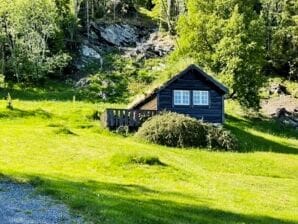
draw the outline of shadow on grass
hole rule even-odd
[[[0,114],[0,119],[3,118],[9,118],[11,119],[16,118],[33,117],[50,118],[52,117],[52,114],[42,109],[30,110],[23,110],[15,108],[12,110],[6,109],[5,111],[1,111]]]
[[[227,122],[225,125],[226,128],[232,131],[233,134],[238,138],[240,146],[240,152],[263,151],[269,151],[281,153],[294,154],[298,154],[298,146],[296,147],[290,146],[267,139],[260,136],[255,135],[244,130],[248,129],[254,129],[254,130],[273,135],[281,137],[297,139],[298,133],[297,131],[291,129],[287,129],[280,127],[278,127],[278,123],[272,120],[258,119],[244,120],[228,115],[227,118]]]
[[[211,208],[207,206],[199,206],[194,204],[180,203],[176,202],[184,198],[183,194],[172,192],[156,191],[143,186],[91,181],[81,182],[74,182],[62,179],[50,179],[33,176],[29,176],[33,185],[37,186],[40,193],[52,195],[58,199],[63,201],[73,209],[79,212],[89,220],[95,223],[121,223],[125,224],[144,223],[157,223],[164,224],[181,223],[185,224],[210,223],[216,223],[220,224],[227,223],[243,223],[272,224],[276,223],[294,224],[294,222],[274,218],[265,216],[252,216],[243,214],[239,214],[227,211]],[[207,200],[195,199],[203,204]],[[162,197],[167,199],[160,199]]]
[[[4,99],[7,95],[9,92],[13,100],[14,99],[18,99],[26,101],[30,101],[35,100],[33,101],[51,100],[66,101],[70,101],[72,100],[74,95],[77,95],[77,92],[72,88],[68,86],[59,84],[49,84],[49,86],[44,87],[40,87],[32,88],[34,87],[20,88],[0,88],[0,98]]]
[[[298,131],[290,127],[287,127],[282,125],[277,121],[276,120],[264,117],[256,118],[250,118],[240,119],[230,115],[226,115],[228,121],[232,123],[237,123],[238,126],[249,127],[247,128],[252,128],[259,131],[274,135],[281,137],[285,137],[298,139]]]

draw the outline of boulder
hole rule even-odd
[[[107,25],[108,24],[100,24],[92,23],[92,27],[95,31],[95,32],[98,36],[99,40],[103,42],[103,43],[107,43],[111,45],[119,47],[124,46],[135,46],[137,41],[138,41],[139,37],[137,33],[136,28],[131,26],[127,24],[116,23]]]
[[[82,55],[83,56],[92,58],[97,59],[103,60],[102,59],[102,58],[100,54],[94,49],[86,45],[82,45],[81,49]]]
[[[274,114],[272,114],[272,117],[276,118],[281,124],[293,127],[294,128],[298,129],[298,108],[295,108],[293,112],[286,110],[286,108],[278,108]]]
[[[100,53],[99,54],[100,50],[99,47],[96,46],[91,44],[87,41],[83,41],[85,42],[81,45],[80,54],[80,56],[77,61],[76,59],[75,65],[79,70],[83,68],[85,68],[85,66],[92,62],[98,63],[101,68],[103,64],[103,59]]]

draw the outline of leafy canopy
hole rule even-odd
[[[193,57],[197,63],[213,73],[228,86],[237,97],[239,101],[243,106],[257,109],[259,106],[259,99],[258,90],[262,85],[263,79],[260,72],[263,65],[263,57],[264,53],[263,42],[264,35],[263,30],[264,24],[262,19],[259,14],[257,1],[252,1],[230,0],[226,1],[220,0],[212,0],[208,1],[200,0],[189,0],[187,3],[188,13],[180,17],[177,28],[179,36],[179,46],[174,54],[174,59],[183,56]]]

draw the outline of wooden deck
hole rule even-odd
[[[115,129],[121,126],[127,126],[131,129],[136,129],[146,120],[150,117],[154,116],[158,112],[155,110],[139,110],[119,109],[112,109],[110,108],[105,110],[101,117],[101,120],[104,126],[104,127],[108,127],[110,129]]]

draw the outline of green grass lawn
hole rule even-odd
[[[74,213],[82,214],[89,222],[110,224],[121,223],[130,224],[141,223],[252,223],[298,223],[298,132],[282,129],[271,120],[245,118],[236,104],[231,102],[227,106],[227,120],[226,125],[240,140],[240,152],[212,152],[200,149],[175,149],[142,143],[133,137],[123,137],[110,133],[99,126],[101,122],[92,120],[93,111],[120,105],[96,104],[81,102],[71,102],[71,93],[60,98],[57,92],[46,101],[46,94],[39,93],[34,102],[34,93],[23,94],[21,89],[13,98],[20,98],[13,101],[14,111],[6,110],[6,101],[0,100],[0,172],[4,177],[31,182],[42,193],[49,194],[69,205]],[[149,166],[150,161],[160,161]],[[0,92],[2,97],[5,91]]]

